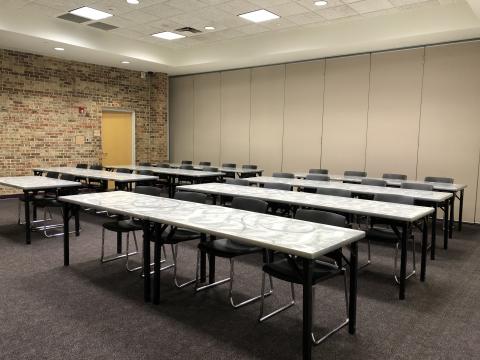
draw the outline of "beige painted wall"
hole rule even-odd
[[[348,169],[364,169],[372,176],[379,176],[386,172],[405,173],[411,179],[423,179],[426,175],[453,176],[456,182],[466,184],[464,220],[480,222],[480,196],[476,196],[479,180],[480,130],[480,42],[465,43],[295,63],[207,74],[200,88],[192,85],[198,83],[199,75],[171,78],[170,99],[171,158],[176,161],[188,159],[256,164],[265,169],[267,176],[275,171],[298,171],[320,166],[329,169],[330,173],[340,173]],[[199,124],[210,129],[213,135],[197,134]],[[194,146],[194,138],[203,145],[209,150]]]

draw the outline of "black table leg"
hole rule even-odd
[[[158,305],[160,301],[160,281],[161,269],[160,271],[161,265],[161,249],[163,244],[162,239],[162,235],[168,225],[163,225],[156,223],[154,225],[154,265],[153,300],[153,304]]]
[[[444,225],[443,223],[444,229],[444,249],[447,250],[448,248],[449,228],[449,206],[450,200],[446,200],[444,206]]]
[[[216,259],[214,255],[210,254],[208,257],[209,267],[209,283],[212,284],[215,282],[215,261]],[[216,240],[214,236],[210,236],[210,241]]]
[[[144,301],[149,303],[151,296],[151,286],[150,265],[151,258],[150,254],[150,250],[151,232],[150,223],[147,221],[143,221],[143,262],[144,284]]]
[[[64,203],[63,208],[64,236],[63,234],[64,240],[64,266],[69,266],[69,222],[70,210],[70,206],[68,203]]]
[[[24,197],[25,205],[24,203],[25,219],[25,226],[26,244],[31,244],[31,230],[30,209],[30,192],[26,190],[24,192]]]
[[[79,207],[77,206],[76,205],[74,209],[75,225],[75,235],[78,236],[80,235],[80,226],[79,211]]]
[[[310,360],[312,355],[312,321],[313,323],[312,314],[312,308],[313,304],[312,293],[312,281],[313,265],[313,261],[308,259],[303,259],[303,360]]]
[[[425,281],[426,273],[426,268],[428,240],[428,219],[426,216],[423,220],[422,228],[422,232],[421,263],[421,268],[420,279],[423,283]]]
[[[459,209],[458,229],[460,231],[462,230],[463,216],[463,209],[464,193],[464,189],[460,190]]]
[[[358,262],[358,242],[353,242],[350,247],[350,265],[349,270],[350,274],[349,299],[349,333],[353,335],[356,330],[356,316],[357,294],[357,284]]]
[[[438,208],[436,203],[433,205],[434,211],[432,215],[432,226],[431,245],[431,255],[430,253],[431,260],[435,260],[436,240],[436,230],[437,216]]]
[[[449,238],[452,238],[453,236],[454,218],[454,207],[456,194],[454,192],[452,198],[451,202],[449,220],[450,218],[449,225]]]
[[[121,254],[122,252],[122,234],[121,232],[117,232],[117,254]]]
[[[399,299],[401,300],[405,299],[406,274],[407,252],[407,240],[409,228],[408,224],[403,223],[402,227],[401,246],[401,255],[400,276],[400,280]]]
[[[207,258],[206,253],[205,251],[201,251],[200,264],[200,280],[203,284],[206,280],[206,266]],[[203,233],[202,232],[200,241],[203,242],[207,241],[206,240],[206,234]]]

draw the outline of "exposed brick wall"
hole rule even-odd
[[[139,72],[83,63],[0,49],[0,127],[1,131],[0,156],[0,176],[10,176],[32,174],[32,166],[47,166],[74,165],[79,162],[92,164],[101,162],[101,136],[93,136],[101,130],[102,109],[111,108],[135,111],[136,125],[136,153],[137,161],[167,161],[167,90],[168,82],[166,74],[157,73],[146,79],[142,79]],[[75,136],[84,136],[87,141],[82,145],[75,145]],[[12,189],[0,188],[0,194],[13,193]],[[86,113],[82,116],[77,109],[81,106],[86,108]]]

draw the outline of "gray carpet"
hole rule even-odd
[[[25,245],[23,228],[16,224],[16,200],[0,200],[0,359],[10,359],[218,359],[301,359],[301,305],[295,307],[261,324],[256,321],[260,304],[256,303],[234,311],[227,302],[227,284],[195,295],[192,288],[176,289],[173,285],[171,272],[162,273],[162,303],[158,306],[144,303],[142,281],[137,273],[126,273],[123,261],[99,264],[101,225],[105,218],[86,214],[81,215],[82,234],[71,240],[71,267],[63,267],[63,238],[44,238],[34,233],[30,247]],[[344,329],[313,350],[314,359],[478,359],[480,351],[480,226],[466,225],[461,233],[455,232],[448,252],[438,248],[436,261],[427,263],[427,283],[421,283],[417,277],[407,281],[407,301],[398,301],[398,289],[393,283],[393,246],[385,244],[374,244],[373,249],[373,264],[361,271],[358,283],[358,307],[357,334],[353,337]],[[338,277],[318,286],[314,322],[318,331],[325,331],[340,321],[344,313],[342,280]],[[259,293],[261,258],[250,257],[240,260],[236,269],[238,280],[235,284],[236,295],[241,298]],[[193,277],[196,249],[194,243],[181,245],[179,273],[184,279]],[[267,300],[267,309],[284,303],[289,293],[287,284],[276,281],[275,295]],[[226,261],[217,260],[217,277],[228,274]],[[114,252],[115,235],[109,234],[107,251]],[[360,244],[361,261],[365,260],[366,244]],[[301,288],[297,287],[297,298],[301,304]]]

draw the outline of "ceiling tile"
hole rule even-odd
[[[268,10],[282,17],[284,17],[310,12],[310,10],[294,2],[288,2],[290,3],[285,3],[280,5],[272,6],[268,7]]]
[[[249,2],[245,0],[233,0],[216,6],[220,9],[226,12],[236,16],[240,14],[259,9],[258,5]]]
[[[179,9],[183,11],[190,11],[201,8],[207,6],[206,4],[198,0],[169,0],[165,2],[166,5]]]
[[[389,0],[364,0],[356,2],[350,4],[349,6],[359,13],[361,14],[384,10],[389,9],[393,7]]]
[[[182,14],[183,13],[180,9],[170,6],[165,3],[159,3],[161,4],[157,4],[150,6],[142,8],[141,11],[142,11],[158,18],[166,18]]]
[[[333,20],[357,15],[358,13],[351,8],[352,7],[345,5],[341,5],[343,6],[339,6],[330,8],[323,9],[317,12],[321,15],[321,16],[328,20]]]
[[[263,26],[272,30],[283,29],[295,26],[297,25],[293,22],[285,18],[281,18],[279,19],[263,22],[262,25]]]
[[[247,35],[256,34],[264,32],[269,31],[269,29],[258,24],[249,24],[251,25],[246,25],[238,27],[235,29]]]
[[[288,17],[288,21],[289,20],[298,25],[304,25],[316,23],[320,22],[324,22],[325,20],[323,17],[317,14],[312,12],[308,12],[308,13],[293,15]]]

